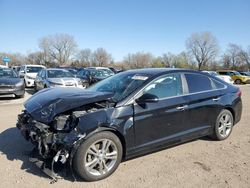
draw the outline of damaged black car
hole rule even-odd
[[[56,175],[54,168],[55,163],[63,164],[72,174],[76,174],[85,181],[94,181],[106,178],[113,173],[122,161],[201,137],[209,135],[217,140],[225,140],[231,133],[234,125],[240,121],[242,109],[241,92],[238,88],[214,77],[195,71],[179,69],[144,69],[127,71],[113,76],[101,81],[87,89],[73,88],[55,88],[43,90],[33,95],[25,104],[25,109],[18,117],[17,125],[25,139],[33,143],[42,168],[49,175],[55,179]]]

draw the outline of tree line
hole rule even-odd
[[[48,67],[69,66],[79,67],[98,66],[108,66],[122,69],[126,69],[150,67],[168,67],[183,68],[203,70],[231,69],[236,70],[250,70],[250,45],[245,49],[239,45],[234,43],[229,43],[226,49],[222,53],[215,35],[209,32],[202,32],[200,33],[193,33],[186,41],[186,50],[176,54],[169,52],[164,53],[160,56],[155,56],[148,52],[139,52],[127,54],[122,61],[114,61],[111,54],[103,48],[98,48],[93,51],[89,48],[83,49],[79,49],[76,41],[73,36],[66,34],[58,34],[46,36],[40,39],[38,43],[39,49],[40,50],[24,55],[17,53],[10,53],[0,52],[1,59],[6,56],[10,57],[11,61],[10,65],[33,64],[40,64]]]

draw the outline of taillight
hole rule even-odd
[[[241,97],[242,93],[240,89],[238,89],[237,94],[238,97]]]

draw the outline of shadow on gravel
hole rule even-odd
[[[18,160],[22,161],[23,162],[21,168],[23,170],[34,175],[48,179],[51,183],[56,183],[48,176],[38,167],[32,162],[28,158],[31,157],[31,153],[34,147],[33,145],[24,139],[17,128],[9,128],[0,133],[0,155],[6,155],[6,158],[11,161]],[[65,169],[61,171],[58,181],[61,179],[67,180],[72,182],[77,181],[82,181],[76,176],[72,176],[72,174],[69,174],[65,173]],[[58,166],[58,169],[61,169],[61,166]],[[15,169],[12,170],[15,171]]]
[[[35,92],[34,88],[26,88],[25,90],[27,93],[31,95],[35,94]]]
[[[0,101],[4,101],[13,100],[18,100],[20,98],[15,98],[14,96],[10,97],[12,96],[8,97],[4,97],[6,96],[2,97],[4,96],[0,96]]]
[[[26,171],[26,172],[42,177],[44,177],[49,178],[43,172],[32,163],[29,160],[29,155],[31,151],[33,148],[32,144],[29,143],[24,140],[20,134],[19,130],[16,128],[9,128],[0,133],[0,155],[6,155],[6,158],[11,161],[18,160],[22,161],[23,162],[21,168],[21,169]],[[15,169],[12,170],[15,171]]]

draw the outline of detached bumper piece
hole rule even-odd
[[[29,159],[29,161],[36,165],[39,168],[49,177],[52,179],[50,183],[51,184],[55,183],[60,179],[62,179],[67,176],[72,175],[73,179],[75,180],[74,174],[70,171],[68,170],[70,169],[68,163],[66,163],[66,157],[67,159],[69,155],[67,152],[65,153],[61,149],[53,158],[49,158],[45,159],[40,156],[38,151],[37,148],[34,148],[31,153]]]

